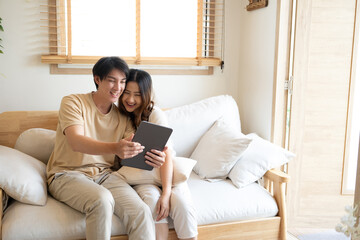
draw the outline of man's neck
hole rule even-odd
[[[96,93],[98,92],[93,92],[92,94],[92,98],[94,102],[94,103],[98,109],[101,113],[106,114],[110,112],[112,104],[112,102],[104,101],[99,94]]]

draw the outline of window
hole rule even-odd
[[[153,66],[165,65],[170,66],[221,66],[223,51],[224,0],[184,0],[178,1],[170,0],[49,0],[47,4],[43,5],[44,22],[49,30],[49,52],[43,54],[41,58],[43,63],[56,64],[94,64],[101,56],[119,56],[125,59],[129,64]]]

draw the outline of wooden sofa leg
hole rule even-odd
[[[285,192],[285,183],[274,182],[274,196],[279,208],[279,215],[281,219],[280,222],[280,231],[279,238],[282,240],[286,240],[287,238],[287,226],[286,211]]]

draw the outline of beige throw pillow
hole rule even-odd
[[[12,148],[0,146],[0,187],[11,197],[20,202],[29,204],[40,205],[44,205],[47,200],[46,168],[46,165],[40,161],[26,154]]]
[[[20,134],[15,144],[14,148],[35,158],[41,161],[46,165],[52,152],[54,148],[55,141],[56,135],[56,131],[47,129],[39,128],[33,128],[26,130]]]
[[[146,184],[153,184],[161,186],[160,169],[155,167],[152,171],[145,170],[129,167],[123,166],[116,172],[120,175],[125,179],[125,181],[131,185]],[[181,157],[173,157],[173,165],[174,169],[173,174],[173,186],[186,181],[189,177],[193,168],[196,163],[193,159]]]

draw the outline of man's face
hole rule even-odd
[[[102,99],[107,100],[112,103],[113,103],[117,102],[120,96],[123,92],[125,88],[126,78],[125,74],[117,69],[113,69],[101,82],[100,78],[97,76],[95,76],[95,80],[98,85],[98,87],[97,91],[100,95]]]

